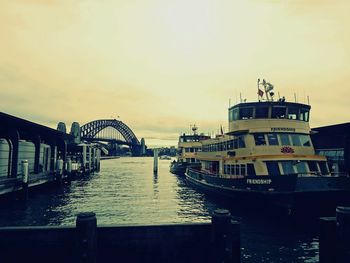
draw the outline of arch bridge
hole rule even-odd
[[[104,119],[100,120],[95,120],[88,123],[80,127],[80,135],[82,140],[91,141],[99,141],[115,143],[119,145],[125,145],[129,146],[133,156],[140,156],[141,145],[139,141],[134,133],[126,124],[121,121],[114,119]]]

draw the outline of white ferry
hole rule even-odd
[[[179,137],[177,152],[177,161],[173,161],[170,166],[170,172],[177,175],[184,175],[187,168],[200,168],[201,163],[196,159],[196,153],[202,149],[201,141],[209,139],[210,137],[203,134],[198,134],[196,124],[192,128],[193,134],[184,134]]]
[[[310,136],[311,130],[309,126],[310,105],[300,103],[286,102],[284,97],[274,101],[273,86],[264,80],[261,84],[258,80],[259,102],[240,103],[229,108],[229,132],[221,136],[203,141],[201,150],[196,152],[194,158],[201,162],[201,167],[197,169],[187,169],[186,178],[189,183],[204,190],[228,197],[233,197],[240,201],[249,200],[255,202],[260,201],[264,204],[273,204],[285,209],[289,214],[298,208],[321,208],[330,207],[335,210],[335,205],[344,204],[350,197],[350,178],[345,176],[331,176],[327,163],[326,157],[316,154]]]

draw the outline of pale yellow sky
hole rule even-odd
[[[179,133],[189,129],[189,124],[196,123],[204,133],[217,131],[221,124],[227,127],[227,111],[229,98],[235,103],[240,94],[249,101],[256,100],[256,78],[265,78],[275,85],[276,91],[293,101],[295,91],[300,102],[305,102],[308,94],[312,107],[311,123],[312,127],[349,121],[350,41],[350,1],[306,1],[220,0],[216,1],[198,0],[0,0],[0,110],[15,115],[54,127],[58,121],[64,121],[69,128],[72,121],[83,124],[91,120],[119,116],[136,134],[138,138],[144,137],[148,140],[164,139],[165,145],[176,139]]]

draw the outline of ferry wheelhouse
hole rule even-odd
[[[177,151],[177,161],[173,161],[170,166],[170,172],[174,174],[180,175],[184,175],[187,168],[195,168],[200,169],[201,164],[196,158],[196,153],[200,151],[202,147],[201,141],[209,139],[211,137],[206,135],[197,133],[198,128],[194,125],[192,129],[193,134],[183,134],[179,136],[178,146]]]
[[[334,205],[341,204],[348,201],[350,190],[350,178],[342,176],[331,176],[327,163],[326,157],[316,154],[310,137],[311,130],[309,125],[310,105],[299,103],[286,102],[284,98],[273,101],[273,94],[265,82],[266,99],[257,102],[241,103],[229,108],[229,132],[221,136],[202,141],[202,149],[196,153],[196,158],[202,164],[200,169],[187,169],[186,178],[190,183],[205,190],[229,197],[239,197],[243,199],[251,198],[265,202],[270,200],[274,204],[287,209],[289,214],[299,204],[305,207],[323,207],[327,205],[335,209]],[[259,94],[263,93],[260,89]]]

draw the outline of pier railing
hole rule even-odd
[[[105,226],[97,226],[97,221],[94,213],[82,213],[77,216],[76,227],[0,227],[0,244],[1,262],[95,262],[229,262],[240,262],[240,226],[238,222],[232,220],[229,212],[225,210],[216,210],[212,217],[212,223],[178,224],[163,225]]]

